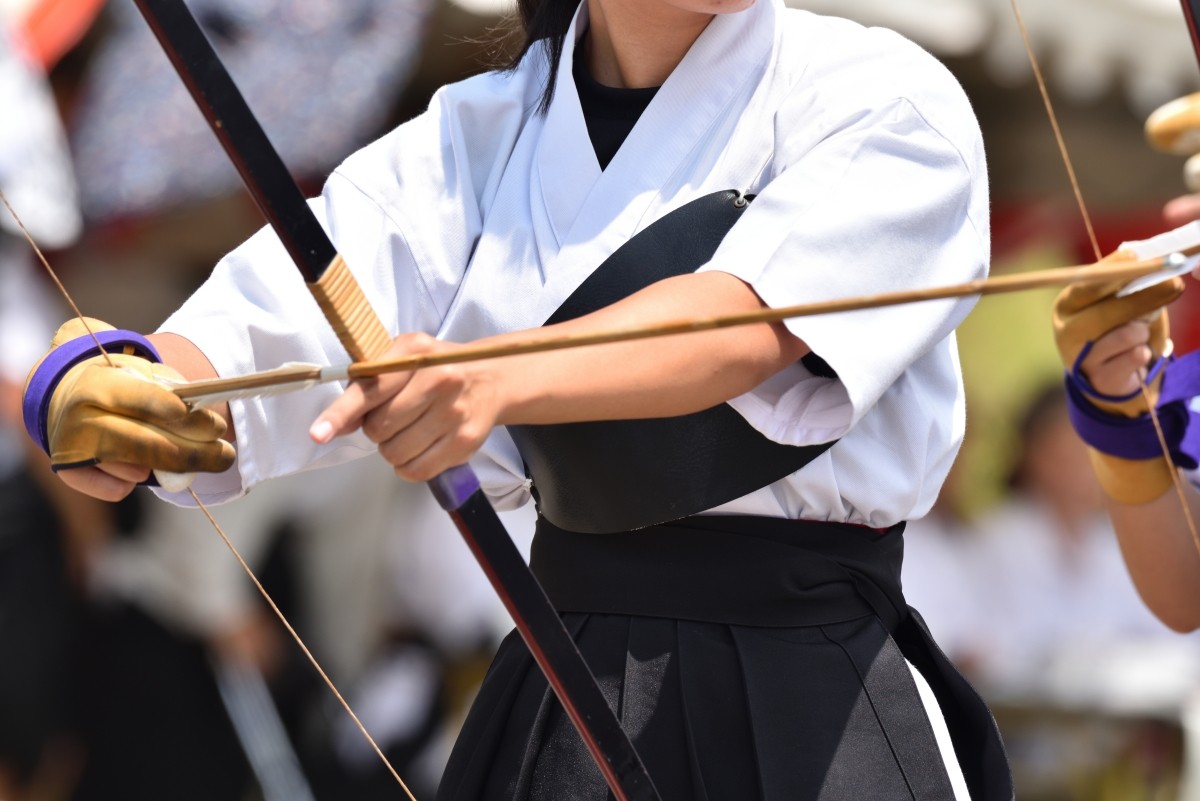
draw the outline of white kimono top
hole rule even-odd
[[[966,281],[986,275],[990,247],[986,171],[979,128],[960,86],[932,56],[892,32],[784,7],[781,0],[761,0],[744,12],[716,16],[656,95],[607,169],[601,172],[588,136],[571,72],[573,44],[586,26],[586,2],[568,34],[551,107],[545,115],[536,112],[547,68],[545,53],[535,46],[514,72],[483,74],[440,89],[427,111],[346,159],[311,204],[390,331],[425,331],[459,342],[542,324],[596,266],[637,231],[684,203],[717,190],[736,189],[757,195],[705,268],[743,278],[772,307]],[[953,330],[973,306],[969,299],[791,320],[787,326],[835,369],[837,380],[815,377],[798,363],[731,403],[756,429],[777,442],[799,445],[842,440],[796,474],[719,508],[721,512],[852,522],[880,528],[927,512],[961,443],[966,412]],[[221,261],[208,281],[161,328],[195,342],[224,377],[277,366],[284,361],[343,362],[348,360],[273,233],[263,230]],[[361,433],[318,447],[306,435],[310,423],[341,390],[336,386],[231,404],[240,455],[235,469],[195,484],[203,500],[224,501],[269,478],[349,459],[374,449]],[[471,463],[499,508],[514,508],[530,496],[521,460],[506,431],[496,430]]]

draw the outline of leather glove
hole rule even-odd
[[[1147,140],[1151,147],[1162,152],[1189,157],[1184,168],[1184,182],[1190,192],[1195,193],[1200,192],[1200,93],[1196,93],[1169,102],[1157,109],[1147,118],[1144,128]]]
[[[1187,156],[1200,152],[1200,93],[1179,98],[1163,105],[1148,116],[1144,129],[1148,142],[1153,148],[1162,152]]]
[[[1179,296],[1184,288],[1183,279],[1175,278],[1125,297],[1115,296],[1124,282],[1072,285],[1062,291],[1054,302],[1053,319],[1056,342],[1070,381],[1083,389],[1088,399],[1080,400],[1114,417],[1135,418],[1148,413],[1149,404],[1156,402],[1161,381],[1161,373],[1152,377],[1148,384],[1150,400],[1140,390],[1126,397],[1116,398],[1099,395],[1077,369],[1084,350],[1106,333],[1135,320],[1146,319],[1150,326],[1149,346],[1157,359],[1170,352],[1169,322],[1165,307]],[[1107,454],[1089,446],[1088,450],[1092,465],[1104,491],[1115,500],[1129,504],[1146,503],[1160,496],[1172,486],[1174,466],[1166,459],[1130,460]],[[1118,253],[1108,259],[1132,258],[1125,254]]]
[[[51,351],[35,366],[26,383],[24,405],[25,422],[30,434],[49,453],[54,471],[112,461],[131,463],[151,469],[180,473],[224,471],[235,462],[233,445],[220,439],[227,428],[221,416],[207,409],[190,410],[165,384],[183,379],[174,369],[158,362],[153,347],[136,333],[117,331],[101,321],[87,321],[109,351],[109,357],[99,353],[82,320],[75,319],[63,325],[54,336]]]

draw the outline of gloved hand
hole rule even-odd
[[[26,383],[23,410],[27,430],[50,456],[54,471],[109,461],[131,463],[145,468],[180,473],[225,471],[235,460],[233,445],[221,439],[226,429],[223,418],[210,410],[191,410],[163,384],[183,379],[175,370],[159,362],[157,354],[148,341],[133,332],[117,331],[101,321],[89,320],[88,324],[99,337],[110,356],[101,355],[81,319],[65,323],[54,336],[51,351],[34,367]]]
[[[1184,166],[1184,182],[1190,192],[1200,192],[1200,92],[1173,100],[1156,109],[1147,119],[1144,128],[1147,140],[1151,147],[1162,152],[1190,157]]]
[[[1125,297],[1115,296],[1123,283],[1075,284],[1063,290],[1054,302],[1053,319],[1056,342],[1064,365],[1068,372],[1068,383],[1082,391],[1072,393],[1074,402],[1088,404],[1104,414],[1092,414],[1092,419],[1109,415],[1117,422],[1122,418],[1136,418],[1148,413],[1149,405],[1156,402],[1162,373],[1151,374],[1147,384],[1149,401],[1140,388],[1124,396],[1105,395],[1096,391],[1082,367],[1086,350],[1103,337],[1130,323],[1141,320],[1149,326],[1146,342],[1153,354],[1152,363],[1170,353],[1169,322],[1165,307],[1183,293],[1183,279],[1176,278]],[[1165,458],[1134,460],[1120,458],[1089,446],[1091,462],[1102,487],[1109,496],[1122,503],[1135,504],[1146,503],[1160,496],[1172,486],[1174,466]],[[1123,253],[1109,259],[1127,258]]]

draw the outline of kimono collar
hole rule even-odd
[[[749,81],[757,82],[774,50],[779,0],[759,0],[751,8],[738,13],[717,15],[664,83],[606,170],[602,173],[590,143],[572,73],[575,47],[588,25],[588,3],[583,0],[568,31],[536,157],[533,190],[541,196],[555,236],[560,246],[596,238],[623,209],[629,213],[627,224],[611,233],[623,240],[636,231],[637,225],[648,206],[686,178],[688,155],[707,142],[707,135],[736,99],[744,103],[750,94],[741,91]]]

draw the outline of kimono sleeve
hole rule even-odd
[[[810,101],[785,106],[776,117],[777,167],[705,269],[728,271],[749,283],[768,306],[776,307],[962,282],[985,276],[989,257],[987,186],[981,139],[972,113],[955,87],[918,105],[906,96],[853,108],[821,108]],[[942,409],[961,391],[961,379],[947,366],[956,365],[952,332],[974,305],[970,298],[792,319],[785,324],[836,372],[837,379],[819,378],[796,364],[751,393],[730,402],[757,428],[776,441],[798,445],[827,441],[846,434],[907,371],[918,380],[904,382],[906,390],[928,396],[910,399],[917,408]],[[822,126],[823,134],[789,152],[789,132],[809,130]]]
[[[201,349],[221,377],[275,368],[290,361],[330,365],[350,361],[279,240],[270,229],[263,229],[219,262],[210,278],[158,330],[183,336]],[[440,320],[400,224],[371,198],[335,172],[320,197],[309,202],[388,331],[436,331]],[[339,438],[324,447],[313,443],[306,432],[317,415],[342,392],[342,385],[333,383],[298,393],[231,401],[238,459],[235,467],[221,475],[200,475],[193,487],[205,503],[231,500],[262,481],[307,469],[340,463],[373,452],[375,448],[361,433]],[[160,493],[169,500],[186,503],[189,498]]]

